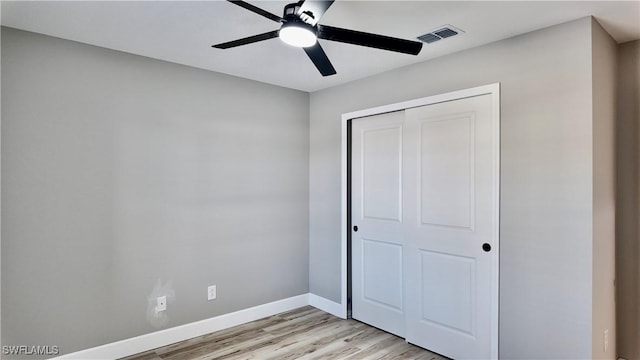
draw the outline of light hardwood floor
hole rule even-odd
[[[167,360],[171,359],[192,360],[218,359],[235,360],[257,359],[261,360],[328,359],[399,359],[442,360],[446,358],[423,349],[407,343],[401,338],[354,320],[344,320],[309,306],[259,320],[125,358],[122,360]]]

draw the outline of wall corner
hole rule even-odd
[[[615,290],[615,222],[616,215],[615,160],[616,75],[617,71],[617,44],[592,16],[591,17],[591,35],[592,97],[591,101],[592,111],[592,165],[593,173],[592,184],[593,188],[592,219],[592,343],[592,358],[605,359],[616,359]]]

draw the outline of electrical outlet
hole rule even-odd
[[[603,351],[606,352],[608,351],[609,343],[609,331],[607,328],[605,331],[604,329],[603,347]]]
[[[216,299],[217,295],[217,290],[216,285],[212,285],[208,287],[208,300],[212,300]]]
[[[157,312],[165,311],[167,308],[166,296],[162,296],[157,298],[157,302],[156,309]]]

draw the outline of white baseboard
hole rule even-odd
[[[309,305],[310,305],[335,316],[341,318],[346,319],[346,308],[340,304],[314,294],[309,293]]]
[[[80,351],[54,358],[58,360],[76,359],[95,360],[107,359],[111,360],[136,354],[164,346],[235,326],[308,305],[312,305],[322,310],[333,313],[310,303],[310,295],[320,299],[315,301],[319,303],[323,301],[330,303],[330,301],[311,294],[302,294],[298,296],[284,299],[223,315],[163,330]]]
[[[69,360],[73,359],[92,360],[111,360],[137,354],[174,343],[246,323],[305,306],[310,305],[338,317],[346,318],[346,309],[340,304],[314,294],[309,293],[285,299],[195,322],[174,327],[100,346],[56,357],[54,360]]]

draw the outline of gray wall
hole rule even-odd
[[[592,151],[593,163],[593,234],[592,293],[592,358],[603,359],[616,359],[615,288],[615,202],[616,198],[615,179],[616,170],[615,153],[616,98],[617,70],[617,44],[596,21],[592,19],[592,82],[593,114],[592,127],[593,147]],[[607,351],[604,350],[605,331],[607,335]]]
[[[616,242],[617,302],[618,354],[625,359],[640,359],[640,289],[640,125],[640,40],[619,45],[618,59],[617,118],[617,193]]]
[[[201,70],[2,27],[2,337],[2,345],[40,344],[59,345],[64,353],[103,344],[301,294],[308,293],[308,94]],[[163,292],[170,296],[166,318],[147,315],[149,298]],[[206,285],[218,285],[218,301],[206,300]]]
[[[502,138],[501,173],[501,252],[500,353],[502,358],[590,358],[592,354],[592,192],[593,188],[592,87],[592,24],[590,17],[578,20],[396,70],[344,85],[311,94],[310,189],[310,292],[338,302],[340,298],[340,119],[341,113],[497,82],[501,83]]]

